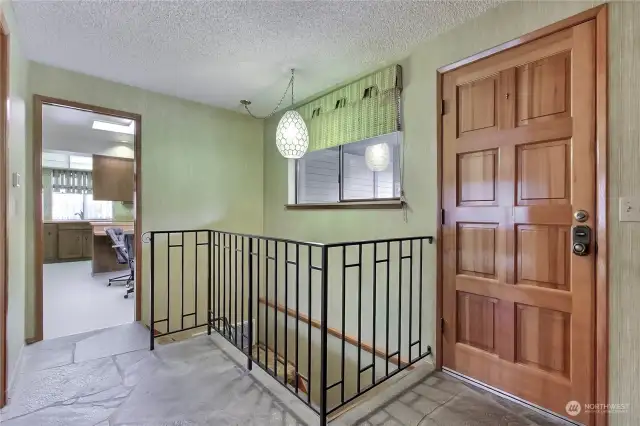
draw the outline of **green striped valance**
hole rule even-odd
[[[301,106],[297,110],[304,119],[309,131],[309,151],[329,148],[386,134],[400,130],[400,94],[402,87],[401,66],[393,65],[365,77]]]

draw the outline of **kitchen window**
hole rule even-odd
[[[82,219],[89,220],[111,220],[113,216],[113,207],[111,201],[93,201],[93,194],[60,193],[54,192],[52,194],[51,211],[53,220],[78,220]]]

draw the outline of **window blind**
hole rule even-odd
[[[58,193],[92,194],[92,173],[89,171],[85,171],[61,169],[51,169],[51,187],[53,192]]]
[[[400,96],[402,88],[402,68],[398,65],[392,65],[327,94],[301,106],[297,109],[307,124],[310,139],[309,152],[338,146],[394,132],[401,130],[400,115]]]

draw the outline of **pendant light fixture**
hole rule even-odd
[[[388,168],[390,161],[390,151],[388,143],[379,143],[381,144],[372,145],[368,146],[365,151],[365,159],[367,166],[371,171],[378,172],[384,171]]]
[[[293,159],[299,159],[306,153],[309,143],[309,136],[307,127],[301,115],[296,110],[289,110],[283,115],[278,124],[276,131],[276,145],[281,155],[286,158]],[[251,116],[255,118],[267,118],[272,116],[279,108],[285,98],[290,87],[291,89],[291,104],[293,107],[294,101],[294,86],[295,70],[291,68],[291,77],[288,85],[282,97],[272,112],[265,117],[257,117],[251,113],[249,109],[250,101],[246,100],[241,100],[240,102]]]

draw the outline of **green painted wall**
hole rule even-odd
[[[142,118],[142,215],[143,231],[209,228],[256,233],[262,233],[263,179],[263,122],[235,112],[219,109],[36,63],[32,63],[29,74],[29,88],[31,93],[49,96],[141,114]],[[33,275],[33,223],[28,219],[26,252],[27,266],[27,337],[34,334]],[[142,318],[146,320],[148,304],[147,295],[148,272],[143,278],[144,289]],[[27,198],[27,217],[31,219],[33,212],[32,199]],[[29,194],[34,190],[28,179],[24,191]],[[27,146],[27,158],[31,158],[32,151],[30,142]],[[29,177],[31,167],[29,163],[26,171]],[[143,256],[149,249],[145,246]]]
[[[11,187],[10,173],[20,173],[23,184],[28,176],[26,169],[25,137],[26,129],[26,103],[28,96],[27,83],[28,63],[22,54],[17,37],[14,34],[15,22],[12,8],[8,1],[2,0],[0,6],[11,31],[10,44],[10,70],[9,74],[10,114],[7,145],[8,153],[8,170],[4,170],[9,180],[7,207],[8,261],[7,361],[9,381],[14,376],[19,355],[25,341],[25,249],[27,245],[25,239],[25,201],[27,193],[24,184],[18,188]]]
[[[125,221],[134,220],[135,216],[135,205],[131,203],[119,202],[115,201],[112,205],[113,221]]]

